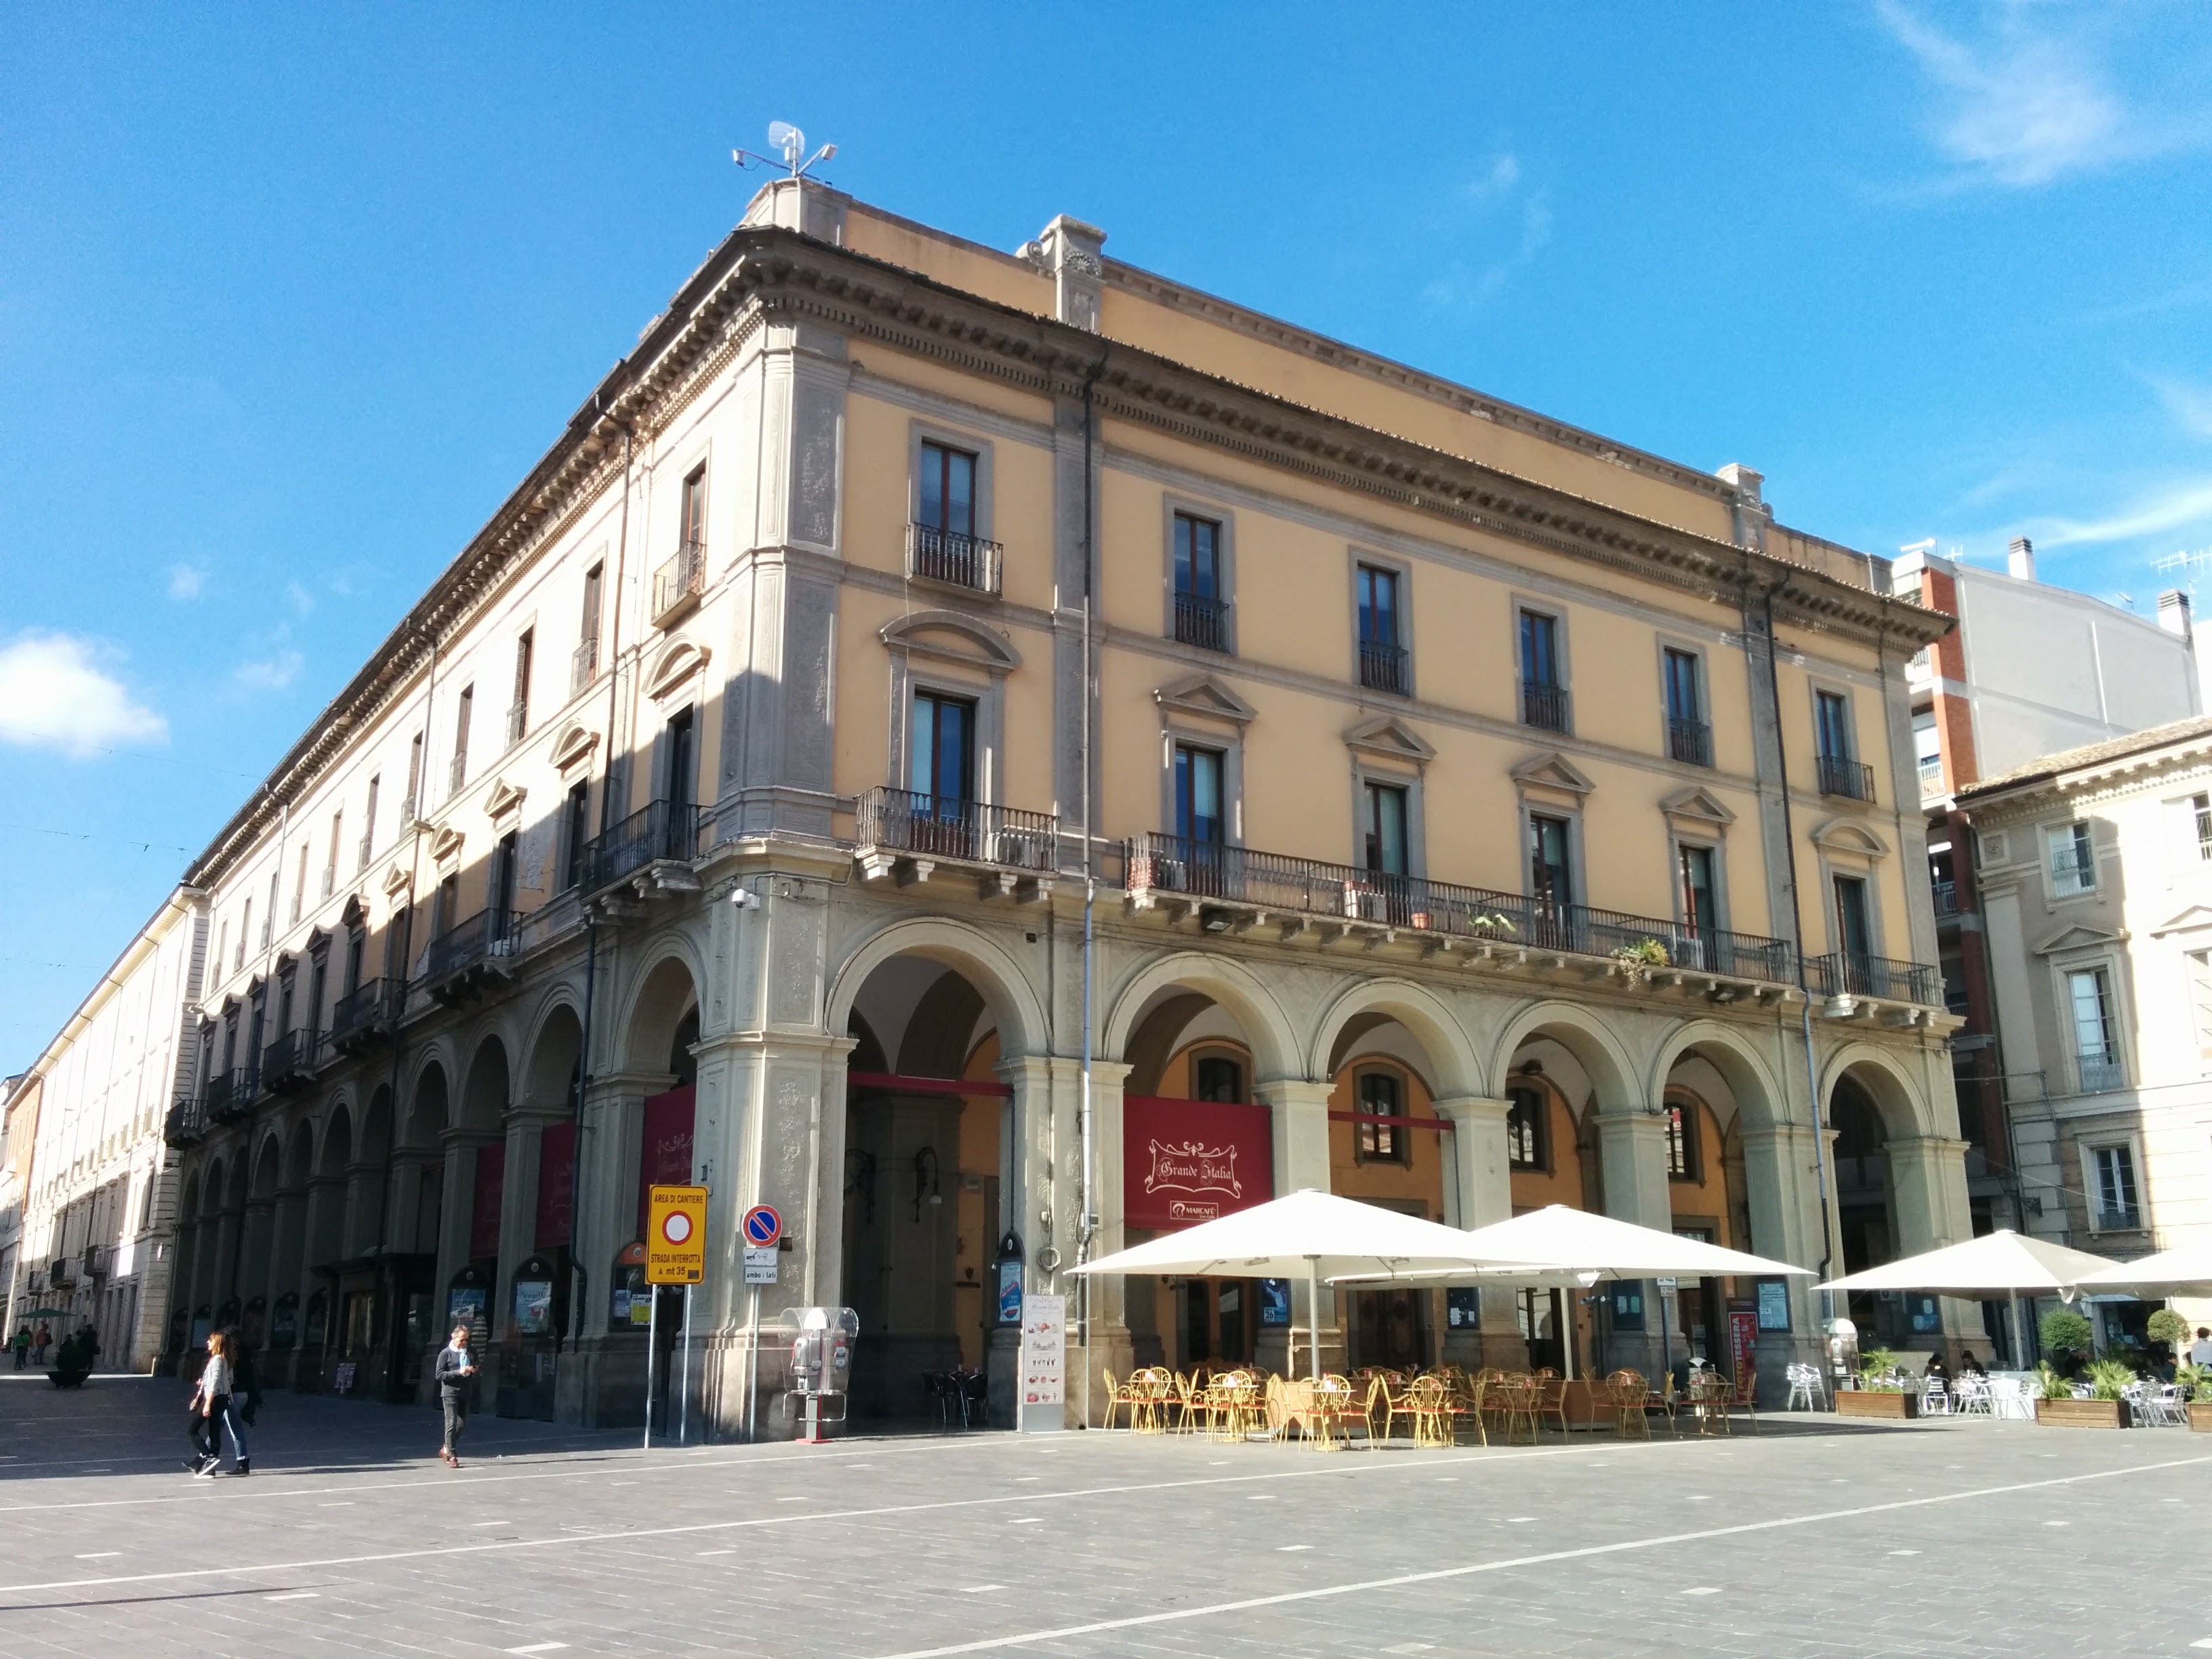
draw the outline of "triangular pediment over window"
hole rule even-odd
[[[951,610],[931,610],[912,612],[884,625],[878,634],[889,648],[959,663],[1003,674],[1020,666],[1021,657],[1004,634],[972,617]]]
[[[1690,786],[1671,793],[1660,800],[1661,810],[1668,817],[1715,830],[1723,829],[1735,821],[1736,814],[1703,786]]]
[[[2152,937],[2162,937],[2172,934],[2212,930],[2212,906],[2195,904],[2188,907],[2150,931]]]
[[[486,799],[485,807],[487,813],[495,822],[519,810],[526,794],[525,789],[502,779],[493,788]]]
[[[2124,941],[2128,936],[2124,931],[2116,932],[2076,924],[2062,930],[2032,948],[2036,955],[2052,956],[2075,951],[2110,948]]]
[[[1594,790],[1594,783],[1563,754],[1553,750],[1528,756],[1511,769],[1510,776],[1524,789],[1550,790],[1582,797]]]
[[[1410,726],[1395,716],[1384,716],[1358,723],[1342,733],[1346,746],[1362,753],[1423,766],[1435,756],[1435,748]]]
[[[1152,696],[1164,714],[1171,712],[1243,725],[1256,718],[1257,710],[1215,674],[1206,673],[1184,678],[1157,689]]]
[[[1869,860],[1877,860],[1886,857],[1890,850],[1881,838],[1855,820],[1838,817],[1824,821],[1811,830],[1808,840],[1828,853]]]
[[[438,831],[433,842],[431,854],[434,863],[442,864],[459,858],[465,838],[464,832],[456,828],[447,827]]]
[[[340,921],[342,925],[349,929],[367,925],[368,914],[367,905],[359,895],[356,894],[349,898],[341,914]]]

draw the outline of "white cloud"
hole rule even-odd
[[[2193,437],[2212,440],[2212,390],[2168,379],[2146,377],[2167,411],[2184,432]]]
[[[182,562],[172,566],[167,574],[167,593],[170,599],[183,602],[198,599],[203,592],[208,574],[206,568]]]
[[[2200,477],[2160,486],[2102,518],[2090,520],[2052,520],[2037,529],[2034,538],[2039,545],[2059,546],[2084,544],[2118,543],[2202,526],[2212,526],[2212,477]]]
[[[287,582],[285,592],[286,599],[298,615],[304,617],[313,611],[315,605],[315,599],[298,580],[293,580]]]
[[[1548,191],[1540,186],[1524,190],[1522,166],[1512,152],[1499,152],[1463,188],[1463,199],[1472,204],[1475,234],[1495,246],[1507,234],[1504,220],[1514,225],[1510,250],[1449,262],[1423,289],[1423,298],[1435,307],[1472,308],[1482,306],[1503,290],[1515,273],[1529,264],[1553,237],[1553,218]],[[1455,224],[1447,228],[1444,238],[1467,234],[1467,226]]]
[[[1934,134],[1938,148],[1961,170],[1954,183],[1984,182],[2013,188],[2032,187],[2154,149],[2118,94],[2111,89],[2087,42],[2029,34],[2016,12],[2006,14],[1996,40],[1976,48],[1925,24],[1899,0],[1878,0],[1877,11],[1884,24],[1942,91],[1943,111]]]
[[[233,679],[240,690],[265,692],[283,690],[292,684],[303,666],[304,659],[297,650],[286,648],[268,658],[247,661],[234,670]]]
[[[162,715],[137,701],[123,684],[100,665],[105,653],[92,641],[64,634],[32,631],[0,647],[0,739],[21,746],[52,748],[74,758],[88,758],[115,743],[166,742],[168,726]]]
[[[1521,172],[1517,156],[1507,151],[1494,158],[1487,170],[1468,184],[1466,193],[1470,198],[1479,202],[1492,200],[1510,193],[1519,182]]]

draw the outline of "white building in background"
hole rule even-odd
[[[2039,759],[1961,794],[1957,806],[1973,838],[2012,1138],[2028,1231],[2099,1254],[2129,1258],[2212,1237],[2212,718],[2199,717]],[[2140,1334],[2147,1305],[2113,1301],[2098,1308],[2106,1339]],[[2212,1320],[2212,1303],[2179,1304],[2192,1322]]]
[[[29,1069],[40,1097],[27,1192],[24,1201],[16,1305],[65,1309],[52,1323],[56,1338],[89,1322],[99,1333],[105,1367],[147,1370],[161,1351],[176,1162],[163,1140],[164,1119],[179,1093],[188,1093],[208,925],[204,897],[190,887],[179,887],[164,902]]]
[[[10,1336],[17,1328],[16,1309],[33,1305],[17,1299],[15,1293],[24,1280],[21,1262],[22,1209],[35,1134],[38,1088],[28,1072],[0,1079],[0,1332]]]

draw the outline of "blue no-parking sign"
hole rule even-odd
[[[781,1237],[782,1224],[780,1214],[773,1206],[763,1204],[754,1206],[745,1212],[741,1224],[741,1230],[748,1243],[757,1248],[775,1247]]]

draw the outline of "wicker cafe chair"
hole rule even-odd
[[[1630,1437],[1632,1429],[1649,1439],[1650,1429],[1645,1415],[1647,1389],[1645,1380],[1639,1372],[1628,1369],[1617,1370],[1606,1379],[1606,1387],[1610,1389],[1619,1437]]]
[[[1491,1386],[1498,1398],[1503,1423],[1504,1444],[1512,1444],[1516,1423],[1526,1422],[1530,1437],[1529,1444],[1534,1445],[1539,1440],[1538,1422],[1541,1383],[1532,1376],[1513,1376]]]
[[[1455,1443],[1455,1429],[1459,1410],[1455,1392],[1448,1379],[1426,1374],[1411,1382],[1403,1398],[1402,1408],[1413,1420],[1414,1444],[1427,1448],[1448,1448]]]
[[[1741,1367],[1726,1408],[1731,1412],[1740,1410],[1746,1415],[1754,1433],[1758,1432],[1757,1402],[1757,1370],[1754,1365],[1746,1364]]]
[[[1468,1391],[1470,1400],[1475,1402],[1480,1413],[1483,1418],[1498,1418],[1502,1431],[1504,1407],[1503,1397],[1498,1391],[1500,1385],[1508,1380],[1507,1373],[1498,1367],[1484,1367],[1477,1372],[1473,1384]],[[1485,1432],[1485,1444],[1488,1441]]]
[[[1707,1370],[1691,1373],[1688,1395],[1698,1422],[1699,1436],[1731,1434],[1729,1408],[1735,1393],[1731,1385],[1717,1372]]]
[[[1568,1433],[1565,1414],[1565,1382],[1556,1370],[1546,1368],[1535,1373],[1538,1393],[1535,1418],[1540,1420],[1547,1417],[1555,1419],[1563,1437]]]

